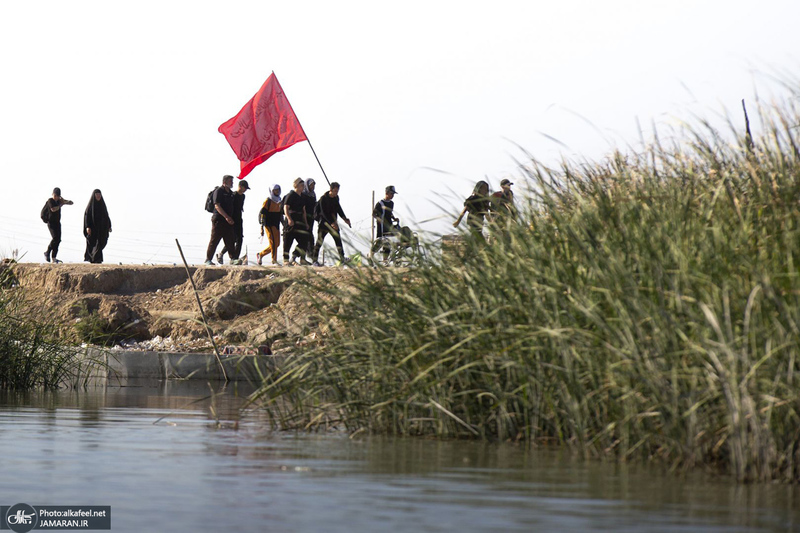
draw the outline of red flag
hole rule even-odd
[[[240,179],[246,176],[257,166],[273,155],[299,142],[306,141],[306,136],[274,73],[273,72],[252,99],[240,110],[238,114],[221,125],[217,130],[225,136],[241,163]]]

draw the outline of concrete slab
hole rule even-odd
[[[119,350],[111,350],[96,348],[88,348],[84,358],[86,362],[81,378],[115,381],[133,379],[224,381],[224,377],[215,354]],[[268,355],[220,355],[228,381],[245,381],[255,383],[262,381],[260,377],[273,371],[276,366],[276,358]]]

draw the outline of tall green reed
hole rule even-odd
[[[475,243],[415,270],[365,269],[357,271],[350,286],[328,286],[310,279],[307,288],[325,327],[318,343],[289,357],[280,372],[269,378],[256,396],[267,404],[280,398],[280,417],[285,424],[309,428],[335,421],[354,431],[520,440],[571,445],[588,456],[657,459],[675,468],[703,467],[728,472],[738,480],[800,480],[800,403],[796,373],[800,368],[800,284],[798,280],[800,172],[797,131],[800,115],[792,105],[760,111],[764,134],[753,141],[736,131],[731,142],[707,123],[685,128],[668,146],[658,139],[641,153],[614,153],[602,163],[565,163],[555,170],[533,161],[524,169],[534,194],[518,200],[519,220],[492,223],[490,244]]]
[[[25,299],[24,293],[18,284],[12,269],[4,264],[0,270],[0,390],[7,389],[26,390],[36,388],[54,389],[64,385],[77,385],[81,379],[89,373],[94,364],[79,353],[78,349],[70,347],[61,335],[62,326],[55,317],[50,317],[38,306],[34,306]]]

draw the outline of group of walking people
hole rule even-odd
[[[315,179],[296,178],[293,183],[293,188],[286,196],[281,196],[282,189],[278,183],[273,185],[259,212],[259,223],[262,238],[266,233],[268,246],[256,254],[258,265],[263,264],[263,259],[270,256],[273,266],[278,264],[278,253],[282,238],[284,265],[309,264],[320,266],[319,255],[325,237],[330,234],[333,238],[342,263],[347,262],[340,233],[339,218],[351,227],[350,221],[342,210],[339,199],[340,183],[334,182],[330,183],[330,188],[317,200]],[[239,182],[237,190],[233,191],[233,176],[224,175],[221,186],[213,191],[211,198],[213,204],[212,231],[206,255],[205,265],[214,265],[212,258],[216,257],[218,263],[223,265],[225,252],[229,255],[231,265],[243,264],[240,256],[244,232],[242,224],[245,194],[249,187],[245,179]],[[218,254],[214,255],[221,239],[226,246]],[[313,232],[315,222],[317,226],[316,239]]]
[[[340,219],[352,228],[351,222],[342,209],[339,193],[341,188],[339,182],[331,182],[328,190],[318,198],[316,191],[316,181],[312,178],[307,179],[295,178],[290,192],[282,197],[282,187],[274,183],[259,212],[259,221],[261,236],[267,236],[268,245],[256,255],[258,264],[262,265],[265,258],[271,258],[271,265],[278,265],[279,249],[282,245],[283,264],[290,266],[295,264],[321,266],[319,256],[325,238],[329,235],[333,238],[341,264],[348,263],[341,236]],[[389,238],[394,232],[395,221],[393,198],[396,193],[395,186],[386,186],[385,197],[376,204],[373,210],[373,217],[377,223],[377,236],[372,252],[382,250],[385,258],[389,252]],[[216,255],[217,262],[223,265],[225,252],[232,250],[230,264],[242,264],[238,257],[243,236],[241,224],[245,190],[249,188],[245,180],[239,182],[235,198],[242,198],[231,205],[233,222],[228,224],[225,231],[232,229],[234,234],[230,237],[233,243]],[[212,236],[206,256],[206,265],[213,265],[212,257],[219,243],[220,228],[226,213],[230,213],[224,205],[217,206],[219,200],[214,200],[215,212],[212,218]],[[223,185],[218,189],[221,199],[232,189],[233,177],[226,174],[223,178]]]
[[[94,189],[84,213],[83,229],[86,245],[84,256],[84,260],[91,263],[103,263],[103,251],[107,244],[112,227],[108,212],[102,193],[99,189]],[[74,205],[73,201],[61,197],[61,189],[57,187],[53,189],[52,197],[47,200],[42,210],[41,217],[48,227],[51,236],[51,240],[44,254],[45,262],[61,263],[62,261],[57,258],[62,235],[61,228],[61,208],[65,205]]]
[[[258,264],[262,265],[263,259],[270,256],[272,265],[278,265],[278,251],[282,240],[284,265],[302,264],[320,266],[319,255],[325,236],[332,235],[341,263],[347,262],[342,243],[339,219],[352,227],[340,204],[340,183],[332,182],[328,190],[317,199],[315,179],[296,178],[289,194],[281,196],[282,189],[278,183],[273,185],[259,212],[259,221],[261,236],[267,235],[268,246],[256,254]],[[232,265],[243,264],[240,258],[244,236],[243,221],[245,194],[250,188],[247,180],[240,180],[234,192],[233,187],[234,176],[224,175],[221,185],[209,193],[206,208],[213,213],[211,236],[207,249],[205,265],[213,265],[214,256],[221,265],[227,252]],[[483,228],[487,216],[495,223],[511,219],[516,215],[511,181],[503,178],[500,191],[490,194],[489,184],[481,179],[475,186],[473,192],[464,202],[464,208],[453,225],[457,227],[466,214],[470,232],[474,238],[484,241]],[[91,263],[103,263],[103,255],[112,227],[103,195],[99,189],[94,189],[84,213],[83,233],[86,241],[84,260]],[[397,192],[394,186],[385,187],[385,197],[374,206],[372,216],[377,224],[377,237],[371,249],[372,254],[381,249],[385,260],[390,250],[389,237],[395,232],[394,197]],[[45,262],[61,263],[57,257],[61,240],[61,207],[75,203],[62,197],[60,188],[56,187],[42,210],[42,219],[48,226],[52,238],[44,254]],[[224,244],[223,249],[214,255],[221,240]],[[316,223],[316,239],[313,231]]]
[[[513,193],[510,188],[513,184],[508,178],[500,181],[501,190],[491,194],[489,184],[483,180],[477,182],[472,193],[464,202],[464,207],[453,226],[457,227],[466,213],[467,223],[471,236],[479,242],[485,242],[483,231],[484,223],[487,218],[497,226],[501,226],[516,217],[516,210]]]

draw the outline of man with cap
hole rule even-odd
[[[382,250],[384,262],[388,261],[390,247],[388,237],[394,233],[393,222],[398,220],[393,214],[393,198],[397,192],[394,186],[390,185],[385,188],[385,198],[380,200],[375,206],[372,213],[373,217],[376,221],[376,240],[371,249],[371,255],[375,253],[378,249]]]
[[[56,258],[61,240],[61,225],[60,221],[61,213],[60,209],[62,205],[73,205],[73,201],[68,200],[61,197],[61,191],[59,187],[55,187],[52,194],[52,198],[48,199],[43,210],[43,218],[47,217],[47,223],[48,229],[51,235],[51,240],[44,255],[46,262],[60,263],[62,262]]]
[[[222,181],[222,186],[216,188],[213,192],[212,200],[214,205],[214,212],[212,216],[212,229],[211,236],[207,250],[205,265],[213,265],[212,258],[220,240],[224,241],[226,247],[230,252],[232,260],[230,264],[240,264],[238,257],[234,255],[235,249],[234,218],[231,216],[234,211],[234,194],[232,190],[234,176],[228,175],[224,175]]]
[[[332,182],[329,190],[322,195],[318,203],[319,209],[318,230],[316,244],[312,253],[312,257],[314,266],[323,266],[318,261],[319,253],[322,247],[324,238],[330,233],[335,243],[342,265],[346,262],[338,221],[338,217],[341,216],[342,220],[351,228],[351,223],[344,213],[340,204],[340,199],[339,195],[340,185],[338,182]]]
[[[236,191],[233,197],[234,201],[233,211],[231,215],[234,221],[234,246],[232,250],[229,250],[226,244],[216,257],[219,264],[223,264],[223,260],[225,253],[229,253],[233,264],[233,260],[240,257],[243,241],[243,207],[245,199],[245,191],[250,189],[248,182],[245,180],[240,180]]]
[[[508,179],[504,179],[500,181],[501,190],[494,193],[490,196],[490,231],[493,239],[503,241],[506,246],[510,245],[510,234],[508,230],[509,224],[515,221],[517,213],[514,203],[514,197],[511,188],[512,182]]]
[[[514,204],[514,196],[511,187],[514,184],[508,179],[504,179],[500,181],[501,190],[492,194],[491,199],[491,208],[494,216],[492,217],[496,223],[504,224],[507,220],[516,218],[516,208]]]

